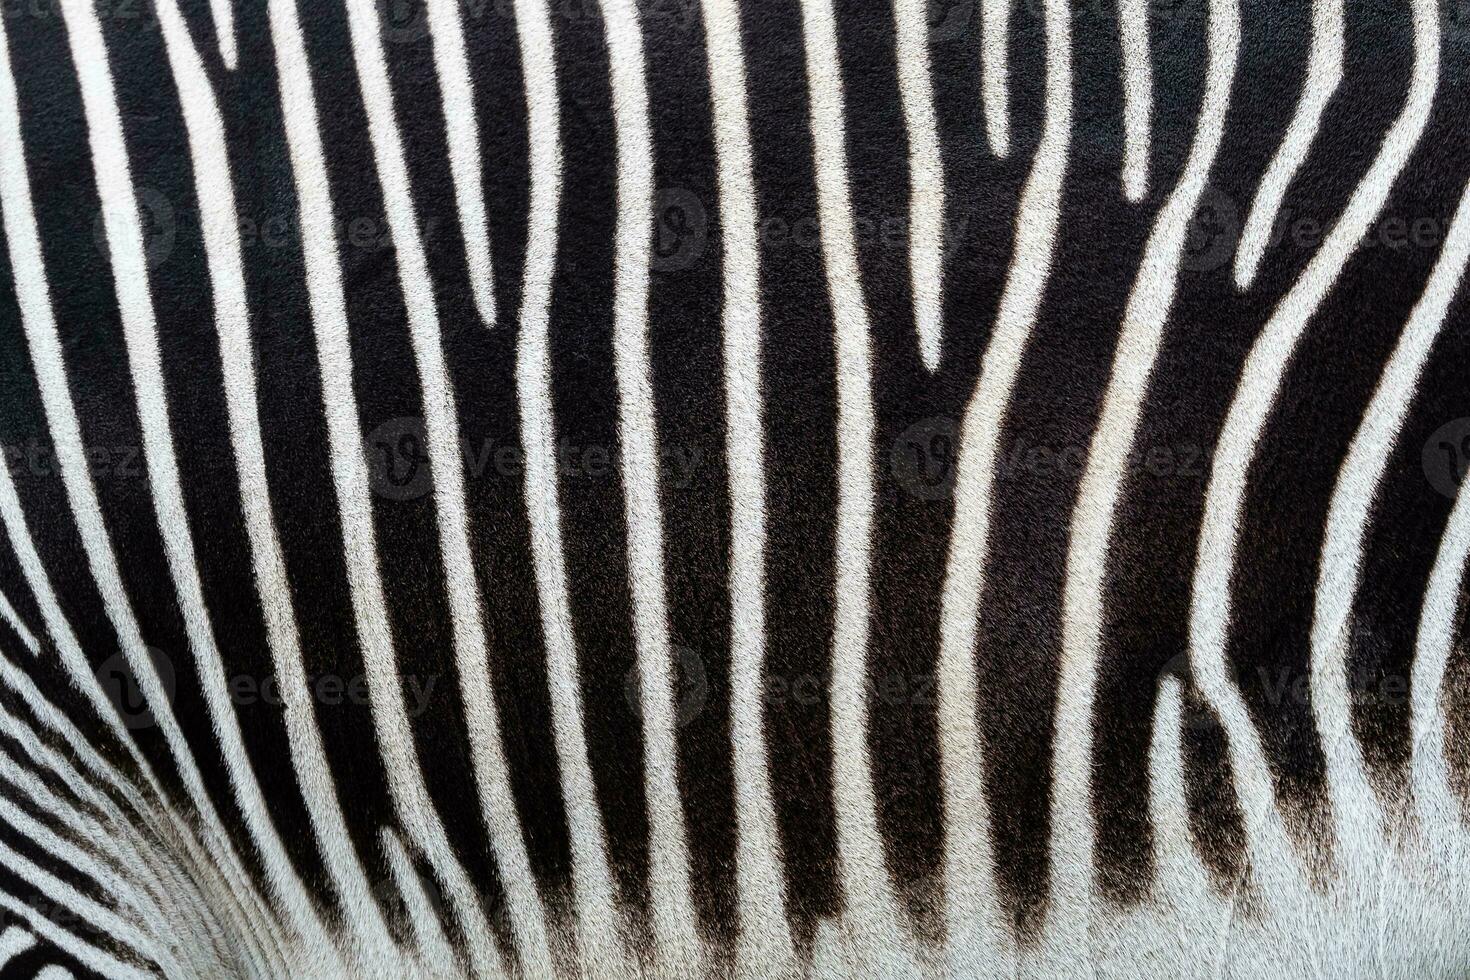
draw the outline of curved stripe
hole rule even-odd
[[[39,643],[34,634],[20,617],[9,600],[4,594],[0,592],[0,620],[4,621],[18,637],[29,652],[33,654],[39,653],[40,649]]]
[[[870,571],[875,501],[873,467],[875,420],[872,391],[870,327],[857,260],[847,173],[843,95],[832,0],[801,0],[802,24],[823,260],[833,317],[837,397],[837,488],[830,726],[833,749],[834,804],[840,881],[856,941],[866,944],[860,954],[882,973],[914,972],[902,940],[903,923],[892,889],[878,823],[868,739],[867,669],[870,616]]]
[[[726,450],[731,508],[730,580],[731,624],[731,739],[737,827],[736,876],[740,922],[737,962],[761,974],[784,975],[794,970],[794,953],[787,916],[787,896],[780,837],[776,825],[764,725],[766,498],[761,356],[760,257],[757,241],[758,221],[739,9],[734,0],[703,0],[717,161],[724,290],[722,320],[726,414]]]
[[[1171,908],[1178,909],[1188,904],[1194,913],[1202,912],[1195,899],[1207,893],[1208,874],[1193,847],[1188,824],[1189,806],[1186,790],[1182,738],[1182,684],[1176,677],[1165,677],[1158,688],[1149,757],[1149,816],[1155,831],[1160,870]]]
[[[1122,61],[1122,77],[1124,100],[1124,154],[1122,176],[1125,199],[1134,202],[1142,201],[1148,190],[1151,117],[1153,105],[1153,84],[1149,45],[1149,0],[1119,0],[1119,20]]]
[[[1328,775],[1335,803],[1346,801],[1370,815],[1357,820],[1378,819],[1361,750],[1351,730],[1351,694],[1347,684],[1350,620],[1360,580],[1364,538],[1376,494],[1406,418],[1424,366],[1444,324],[1447,310],[1459,287],[1470,255],[1470,188],[1466,186],[1440,256],[1396,346],[1339,471],[1328,514],[1316,590],[1311,638],[1311,707],[1328,756]],[[1384,831],[1380,824],[1376,840],[1356,839],[1362,844],[1377,844]]]
[[[944,176],[931,79],[926,0],[894,0],[897,72],[907,137],[910,178],[909,217],[909,257],[916,330],[923,364],[930,372],[937,370],[941,361],[943,260],[946,244],[944,226],[945,200]]]
[[[4,968],[11,960],[33,948],[36,944],[36,940],[33,934],[18,926],[8,926],[0,935],[0,969]]]
[[[167,976],[171,970],[182,976],[183,971],[169,949],[154,936],[141,932],[135,923],[90,898],[0,841],[0,865],[43,895],[58,909],[64,909],[69,916],[74,916],[89,927],[153,960]],[[0,797],[0,820],[24,835],[27,828],[39,835],[32,838],[39,847],[50,852],[56,860],[105,887],[107,876],[82,852],[47,833],[26,818],[4,797]]]
[[[1313,35],[1303,93],[1288,129],[1262,180],[1244,225],[1235,256],[1234,274],[1237,287],[1243,290],[1251,285],[1270,239],[1287,189],[1306,158],[1318,132],[1323,112],[1343,79],[1344,23],[1343,0],[1313,0]]]
[[[1008,90],[1008,60],[1009,26],[1012,0],[981,0],[982,66],[982,99],[987,133],[992,151],[997,157],[1005,158],[1009,150]]]
[[[82,940],[69,931],[58,927],[43,915],[7,892],[0,889],[0,908],[25,920],[32,930],[73,959],[109,980],[156,980],[156,974],[149,970],[143,970],[123,962],[93,945]]]
[[[559,764],[572,853],[572,877],[580,954],[590,969],[611,973],[628,970],[603,828],[587,753],[578,663],[560,526],[554,417],[551,397],[549,351],[549,312],[556,257],[562,162],[555,53],[546,0],[515,0],[515,17],[526,86],[530,150],[530,209],[523,298],[516,355],[516,382],[525,455],[524,486],[552,706],[553,732]]]
[[[426,3],[436,72],[440,87],[452,180],[461,233],[464,239],[472,296],[481,319],[487,327],[494,327],[496,315],[488,221],[482,184],[481,153],[471,74],[465,50],[464,35],[458,0],[430,0]]]
[[[1461,483],[1427,582],[1420,617],[1410,684],[1412,749],[1411,772],[1412,797],[1422,826],[1452,839],[1462,851],[1470,845],[1463,820],[1464,807],[1450,787],[1442,700],[1446,670],[1455,648],[1456,631],[1467,564],[1470,560],[1470,479]]]
[[[1300,336],[1383,204],[1425,127],[1437,82],[1439,62],[1439,27],[1434,0],[1413,0],[1415,61],[1408,97],[1367,174],[1354,191],[1340,220],[1269,320],[1247,358],[1215,450],[1206,495],[1193,587],[1190,626],[1190,657],[1199,686],[1229,729],[1229,749],[1255,868],[1283,873],[1297,864],[1278,852],[1285,845],[1260,739],[1227,664],[1232,579],[1239,526],[1249,470],[1261,434]],[[1343,819],[1342,800],[1336,799],[1340,761],[1331,744],[1324,744],[1328,758],[1328,786],[1333,795],[1334,821]],[[1273,854],[1265,858],[1256,848],[1267,847]]]
[[[1059,917],[1087,916],[1097,896],[1093,868],[1095,837],[1092,803],[1094,701],[1106,606],[1107,568],[1117,503],[1122,493],[1144,403],[1178,285],[1179,266],[1189,228],[1207,183],[1222,140],[1239,53],[1240,19],[1238,0],[1211,0],[1207,30],[1208,61],[1199,122],[1182,178],[1168,198],[1149,237],[1125,311],[1115,359],[1072,514],[1063,592],[1062,641],[1054,735],[1052,849],[1054,878],[1052,895]]]
[[[648,297],[654,209],[654,165],[641,29],[633,0],[601,0],[609,56],[617,161],[613,342],[630,585],[643,732],[644,764],[649,826],[649,885],[657,968],[699,972],[702,957],[691,896],[684,812],[677,781],[679,767],[664,564],[663,528],[659,491],[657,425],[648,348]]]
[[[180,96],[196,183],[220,352],[228,421],[256,587],[264,617],[276,678],[283,687],[282,708],[293,769],[326,867],[352,929],[366,942],[388,954],[394,946],[350,839],[311,702],[289,584],[269,496],[259,412],[244,271],[227,143],[217,98],[175,0],[158,0],[156,8],[170,65]],[[259,795],[247,805],[265,808]]]
[[[941,643],[938,662],[939,722],[946,837],[945,887],[947,927],[951,945],[951,969],[960,976],[988,969],[989,951],[1009,948],[993,881],[988,804],[984,795],[984,764],[978,722],[980,699],[977,674],[977,621],[985,580],[992,493],[1002,425],[1024,351],[1034,325],[1050,272],[1069,152],[1072,103],[1071,28],[1067,0],[1045,0],[1046,53],[1045,116],[1040,143],[1019,204],[1013,254],[992,335],[983,358],[980,375],[966,409],[959,450],[954,513],[941,608]]]

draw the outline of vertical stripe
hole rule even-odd
[[[802,22],[823,258],[834,323],[837,390],[837,480],[835,613],[833,623],[830,722],[834,751],[834,786],[840,878],[859,956],[882,973],[913,972],[878,827],[868,735],[868,662],[871,556],[875,502],[873,459],[875,434],[870,327],[857,260],[847,170],[842,79],[831,0],[801,0]]]
[[[1222,142],[1241,38],[1238,0],[1211,0],[1209,8],[1206,79],[1198,126],[1182,178],[1171,193],[1148,239],[1125,311],[1116,356],[1072,513],[1063,597],[1062,640],[1054,740],[1053,899],[1057,918],[1086,917],[1097,893],[1093,870],[1095,838],[1092,803],[1094,703],[1106,612],[1106,578],[1113,525],[1149,384],[1178,286],[1179,266],[1190,225]]]
[[[927,7],[924,0],[894,0],[897,70],[909,151],[910,187],[908,241],[915,323],[922,360],[928,371],[939,369],[943,327],[942,292],[945,239],[944,227],[945,201],[944,176],[930,71]]]
[[[982,70],[981,90],[987,133],[992,151],[998,157],[1004,158],[1009,152],[1008,65],[1009,24],[1012,0],[981,0]]]
[[[1445,675],[1452,655],[1456,654],[1456,624],[1461,611],[1465,571],[1470,557],[1470,479],[1462,482],[1436,554],[1423,599],[1410,683],[1412,738],[1411,788],[1417,815],[1425,828],[1448,828],[1461,855],[1470,854],[1470,837],[1465,829],[1463,803],[1457,801],[1450,785],[1448,745],[1446,741],[1443,698]]]
[[[1237,541],[1250,463],[1299,338],[1381,208],[1425,127],[1437,85],[1440,35],[1437,9],[1433,0],[1413,0],[1415,62],[1408,97],[1364,179],[1357,185],[1340,220],[1264,327],[1247,358],[1213,455],[1194,575],[1190,630],[1190,658],[1198,684],[1230,732],[1228,742],[1255,868],[1262,873],[1292,874],[1297,865],[1290,859],[1258,735],[1227,665],[1232,581]],[[1352,812],[1345,797],[1366,790],[1330,739],[1326,741],[1328,790],[1335,822]]]
[[[460,5],[456,0],[429,0],[427,6],[435,69],[441,93],[452,179],[461,232],[464,239],[472,294],[477,311],[487,328],[495,326],[496,312],[488,224],[482,181],[480,142],[470,69],[466,55]]]
[[[641,28],[633,0],[602,0],[609,54],[617,161],[613,347],[617,389],[630,583],[643,730],[645,778],[650,832],[649,884],[658,969],[698,972],[701,955],[691,900],[684,814],[677,781],[678,763],[664,562],[663,527],[659,491],[657,428],[648,350],[648,296],[653,220],[653,159]]]
[[[952,971],[966,975],[984,968],[989,950],[1005,949],[993,879],[989,812],[983,789],[984,769],[977,716],[982,709],[977,674],[977,617],[984,588],[994,481],[1002,425],[1021,360],[1035,322],[1051,268],[1069,152],[1072,105],[1071,25],[1066,0],[1047,0],[1045,7],[1046,52],[1045,113],[1042,136],[1019,204],[1013,254],[996,320],[963,421],[954,494],[955,509],[942,598],[938,683],[941,768],[944,789],[946,918]]]
[[[1313,36],[1308,62],[1305,88],[1288,129],[1261,182],[1243,227],[1235,257],[1234,273],[1237,287],[1244,290],[1251,285],[1272,234],[1288,187],[1305,160],[1317,134],[1323,112],[1341,83],[1345,42],[1343,0],[1313,0]]]
[[[540,896],[536,890],[508,778],[496,700],[490,684],[488,652],[478,578],[471,549],[455,396],[446,369],[439,319],[423,243],[410,192],[409,174],[400,137],[376,9],[363,3],[349,3],[348,22],[375,165],[394,245],[393,252],[406,308],[415,362],[423,392],[424,418],[458,673],[481,806],[505,885],[511,922],[526,970],[550,970],[550,957]],[[468,877],[452,855],[446,863],[452,877],[447,883],[459,914],[471,918],[471,956],[489,956],[488,928]]]
[[[793,951],[787,914],[787,898],[771,788],[764,719],[766,508],[765,447],[762,395],[760,285],[757,215],[740,14],[735,0],[703,0],[717,154],[724,285],[722,320],[726,407],[726,436],[731,502],[731,733],[738,833],[736,870],[740,917],[740,942],[736,961],[759,973],[782,974],[791,971]]]
[[[525,490],[552,701],[553,726],[573,856],[573,875],[578,935],[582,959],[594,969],[627,970],[605,839],[588,760],[578,666],[562,540],[549,360],[549,307],[556,254],[562,161],[555,53],[546,0],[516,0],[515,15],[525,80],[530,136],[531,200],[516,376],[525,458]]]
[[[1151,118],[1153,107],[1153,86],[1149,44],[1149,0],[1120,0],[1119,12],[1122,58],[1122,77],[1124,100],[1124,157],[1122,175],[1124,194],[1128,201],[1138,202],[1146,195],[1148,186]]]

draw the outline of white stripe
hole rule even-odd
[[[1186,907],[1197,914],[1205,911],[1196,900],[1205,894],[1208,885],[1207,874],[1195,851],[1188,827],[1190,809],[1186,792],[1182,738],[1182,685],[1176,677],[1164,677],[1158,688],[1149,757],[1149,817],[1155,829],[1160,879],[1166,889],[1170,908]]]
[[[764,726],[766,498],[761,362],[760,261],[756,235],[758,225],[739,8],[733,0],[703,0],[717,156],[724,281],[723,316],[727,460],[731,506],[731,734],[737,829],[736,875],[741,931],[736,961],[761,974],[784,975],[795,969],[788,921],[785,876],[772,796]]]
[[[40,645],[34,634],[20,617],[9,600],[4,594],[0,592],[0,617],[17,635],[30,653],[37,654],[40,650]]]
[[[1122,59],[1124,106],[1124,154],[1122,174],[1125,199],[1135,203],[1143,199],[1148,187],[1151,115],[1153,106],[1153,86],[1149,42],[1149,0],[1119,0],[1119,21]]]
[[[643,731],[645,781],[649,828],[649,885],[656,968],[698,973],[702,956],[691,896],[684,812],[677,781],[679,766],[666,592],[656,418],[649,361],[647,312],[653,214],[654,166],[641,32],[634,0],[601,0],[609,55],[617,158],[613,348],[617,387],[629,572]]]
[[[94,170],[140,424],[153,505],[210,720],[245,823],[259,851],[271,893],[306,940],[329,950],[332,944],[272,822],[246,749],[226,684],[225,670],[205,605],[172,440],[153,304],[135,191],[100,22],[90,0],[63,0],[62,8],[73,58],[77,67]],[[100,568],[99,582],[109,594],[109,612],[132,659],[147,664],[146,650],[99,510],[86,518],[93,532],[83,537],[91,563]],[[68,401],[63,411],[71,413],[62,359],[35,364],[39,382],[48,396],[48,411]],[[88,476],[88,486],[74,503],[88,509],[98,506]],[[78,474],[67,479],[68,489]],[[46,344],[55,347],[54,334]]]
[[[74,976],[72,972],[64,967],[52,964],[45,967],[35,975],[35,980],[73,980]]]
[[[495,326],[496,312],[488,222],[482,185],[481,154],[471,75],[465,49],[464,36],[458,0],[427,0],[427,9],[435,68],[440,87],[451,171],[459,223],[464,240],[471,290],[477,311],[486,326]]]
[[[321,849],[323,860],[350,924],[359,937],[387,953],[393,945],[348,835],[308,691],[289,585],[270,502],[259,421],[253,354],[237,217],[226,138],[216,96],[175,0],[159,0],[156,8],[170,64],[180,95],[194,172],[220,348],[229,426],[257,591],[262,607],[276,676],[283,689],[282,705],[293,769]],[[264,806],[259,798],[247,805]]]
[[[1447,310],[1458,289],[1470,255],[1470,190],[1467,186],[1450,227],[1441,254],[1397,344],[1340,469],[1328,513],[1314,605],[1310,686],[1311,704],[1327,756],[1329,783],[1336,783],[1335,801],[1349,801],[1357,809],[1375,812],[1361,751],[1351,729],[1351,695],[1347,683],[1350,622],[1354,599],[1359,587],[1364,538],[1374,499],[1405,420],[1424,365],[1443,326]]]
[[[1305,160],[1318,132],[1322,114],[1341,82],[1343,71],[1344,39],[1343,0],[1313,0],[1313,35],[1303,92],[1289,127],[1262,180],[1244,225],[1235,257],[1234,276],[1238,288],[1247,289],[1253,281],[1266,248],[1271,239],[1284,196],[1295,175]]]
[[[412,865],[398,835],[388,827],[380,831],[380,840],[399,893],[409,914],[409,919],[420,954],[420,960],[427,974],[434,977],[455,977],[460,972],[436,912],[431,905],[425,892],[422,880]]]
[[[835,820],[841,883],[856,940],[865,945],[858,956],[870,958],[868,968],[886,974],[915,971],[902,938],[904,926],[892,889],[879,828],[868,741],[867,677],[870,606],[870,568],[875,502],[873,468],[875,424],[872,390],[870,327],[855,250],[852,209],[848,189],[842,80],[831,0],[802,0],[803,29],[823,258],[833,317],[837,396],[837,499],[830,728],[832,741]]]
[[[982,97],[987,133],[993,154],[1004,159],[1009,149],[1008,88],[1008,60],[1009,26],[1012,0],[981,0],[982,64]]]
[[[1462,585],[1470,552],[1470,480],[1462,481],[1438,549],[1425,590],[1409,687],[1411,700],[1412,796],[1422,826],[1443,832],[1447,826],[1453,829],[1462,849],[1469,845],[1463,821],[1464,807],[1450,786],[1442,700],[1446,668],[1455,649],[1456,630],[1461,610]]]
[[[156,974],[148,970],[142,970],[120,961],[115,957],[80,939],[70,932],[57,926],[44,916],[7,892],[0,890],[0,907],[26,920],[32,930],[73,959],[109,980],[156,980]]]
[[[910,269],[916,328],[923,363],[930,372],[938,369],[942,352],[942,286],[943,282],[945,190],[944,177],[931,80],[926,0],[894,0],[897,70],[909,150],[910,188],[910,218],[909,229]]]
[[[554,733],[569,831],[579,951],[587,966],[610,974],[631,969],[625,959],[615,895],[606,854],[606,841],[587,754],[577,656],[560,527],[555,436],[549,365],[549,309],[556,257],[562,161],[555,52],[545,0],[516,0],[515,13],[529,115],[530,185],[529,228],[516,366],[516,381],[525,459],[525,496],[546,654]]]
[[[0,935],[0,968],[4,967],[14,958],[32,949],[37,944],[34,935],[19,926],[9,926]]]
[[[464,930],[472,966],[481,977],[504,973],[479,901],[465,871],[454,854],[425,783],[403,695],[381,577],[358,409],[351,376],[352,356],[334,232],[328,180],[318,128],[315,95],[294,0],[271,0],[269,11],[283,104],[295,108],[286,114],[286,129],[300,211],[308,289],[321,374],[335,489],[341,519],[349,585],[373,711],[374,726],[390,792],[402,824],[446,886],[454,912]],[[350,26],[376,157],[386,153],[387,84],[378,41],[374,11],[355,1],[348,4]],[[421,261],[412,213],[402,216],[407,190],[379,173],[399,264]],[[438,347],[432,312],[426,324],[419,292],[427,287],[421,264],[401,274],[417,357],[434,356],[420,347]],[[425,385],[425,411],[434,455],[442,464],[445,420],[447,392],[433,392]],[[457,451],[450,464],[434,467],[437,500],[441,508],[441,545],[452,515],[444,513],[445,486],[457,471]],[[453,574],[469,572],[467,565],[448,570],[457,653],[463,649],[464,614]],[[480,713],[489,704],[467,705],[472,750],[476,748]],[[507,889],[528,879],[506,870]],[[461,666],[461,682],[474,682],[476,672]]]
[[[1200,688],[1230,730],[1229,749],[1255,868],[1263,874],[1294,874],[1297,862],[1285,860],[1283,834],[1260,741],[1226,663],[1234,559],[1249,470],[1260,437],[1299,338],[1379,210],[1408,159],[1426,123],[1436,87],[1439,62],[1439,30],[1435,0],[1413,0],[1415,60],[1408,97],[1370,169],[1353,194],[1341,219],[1273,314],[1249,354],[1216,447],[1205,502],[1192,594],[1190,656]],[[1335,822],[1351,811],[1344,810],[1343,758],[1328,739],[1323,741],[1328,758],[1328,787]]]
[[[232,0],[210,0],[211,17],[216,31],[221,58],[226,68],[232,70],[237,66],[237,49],[232,4]]]
[[[3,23],[0,23],[0,202],[21,318],[71,508],[110,621],[132,629],[123,645],[130,666],[177,762],[188,792],[212,837],[212,851],[236,901],[259,901],[239,864],[204,788],[196,766],[162,692],[152,664],[142,646],[114,565],[106,565],[111,553],[84,454],[79,426],[69,397],[31,200],[20,130],[17,99]],[[64,666],[105,723],[125,746],[156,790],[156,779],[99,683],[63,615],[29,533],[8,468],[0,466],[0,512],[12,546]],[[274,957],[274,922],[261,922],[269,940],[261,952]]]
[[[983,359],[980,375],[966,409],[959,451],[954,514],[942,601],[938,675],[941,766],[945,798],[947,927],[951,944],[951,969],[961,976],[989,970],[990,950],[1010,949],[992,879],[993,858],[989,840],[989,812],[983,789],[984,766],[977,717],[980,706],[977,672],[977,619],[985,578],[992,491],[1002,425],[1023,353],[1033,328],[1051,268],[1069,147],[1072,106],[1071,30],[1067,0],[1047,0],[1045,8],[1046,51],[1045,118],[1039,146],[1019,204],[1013,255],[993,332]]]
[[[1237,63],[1240,36],[1238,0],[1211,0],[1209,8],[1206,79],[1197,129],[1181,180],[1171,193],[1149,237],[1125,311],[1114,364],[1072,514],[1063,596],[1062,627],[1053,764],[1052,898],[1057,918],[1086,917],[1097,896],[1093,872],[1094,825],[1092,803],[1093,705],[1106,611],[1105,586],[1113,524],[1149,383],[1178,285],[1179,266],[1188,230],[1221,144]]]

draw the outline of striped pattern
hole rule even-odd
[[[42,977],[1462,976],[1470,967],[1470,676],[1463,656],[1470,535],[1470,342],[1465,335],[1470,232],[1466,17],[1434,0],[1149,3],[655,0],[197,3],[60,1],[0,15],[0,948],[0,974]]]

